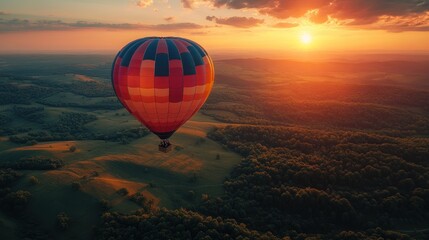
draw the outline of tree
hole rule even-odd
[[[106,211],[110,209],[111,207],[111,206],[108,200],[104,199],[100,200],[100,205],[103,211]]]
[[[77,149],[75,145],[74,145],[70,147],[69,150],[71,152],[75,152]]]
[[[32,196],[30,192],[21,190],[17,190],[19,191],[9,193],[4,197],[3,202],[6,206],[7,205],[12,208],[17,209],[22,209],[26,207],[31,197]]]
[[[74,183],[73,181],[71,185],[73,190],[77,191],[81,189],[81,183],[75,181]]]
[[[70,224],[70,219],[66,213],[64,212],[62,212],[57,215],[56,224],[57,222],[57,226],[60,230],[64,230],[63,231],[68,229]]]
[[[129,191],[125,188],[120,188],[120,189],[116,191],[119,195],[124,196],[128,195]]]
[[[39,182],[38,178],[34,176],[31,176],[29,179],[30,183],[33,185],[37,185]]]

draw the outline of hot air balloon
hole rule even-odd
[[[161,139],[159,150],[166,152],[172,149],[168,139],[172,136],[174,132],[195,114],[202,106],[210,94],[214,81],[214,70],[213,63],[207,52],[198,44],[190,40],[177,37],[146,37],[131,42],[121,49],[114,60],[112,70],[112,85],[119,100],[129,112],[153,133]]]

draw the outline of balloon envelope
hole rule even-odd
[[[214,73],[213,62],[205,50],[198,44],[188,39],[172,37],[148,37],[133,41],[126,45],[117,55],[113,63],[112,74],[112,83],[117,97],[127,110],[151,131],[162,139],[167,139],[182,125],[196,113],[208,98],[214,82]]]

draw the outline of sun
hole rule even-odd
[[[308,33],[303,33],[302,35],[301,33],[300,40],[303,44],[307,44],[306,45],[311,43],[312,41],[312,36]]]

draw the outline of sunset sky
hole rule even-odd
[[[392,53],[429,53],[429,1],[423,0],[282,0],[274,1],[260,0],[89,0],[0,0],[0,53],[114,53],[127,43],[137,38],[148,36],[181,36],[198,42],[210,52],[216,54],[256,55],[264,57],[285,54],[289,52],[307,52]]]

